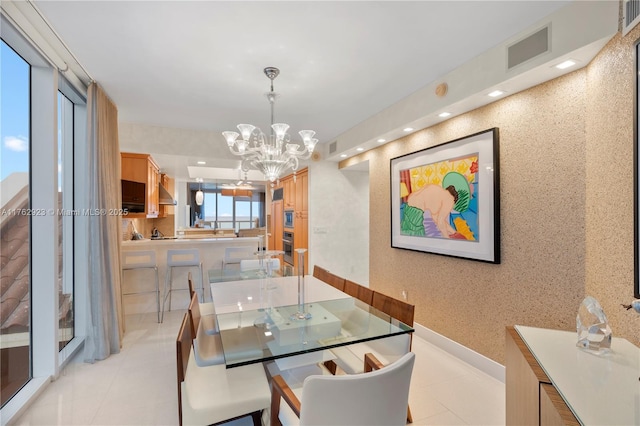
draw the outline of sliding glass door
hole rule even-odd
[[[30,145],[30,65],[2,40],[0,54],[3,61],[0,73],[0,96],[1,100],[0,115],[1,159],[0,182],[1,213],[0,217],[1,287],[0,325],[1,399],[2,406],[31,379],[31,257]]]

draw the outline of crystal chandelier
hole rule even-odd
[[[277,95],[274,91],[273,82],[280,72],[278,68],[272,67],[266,67],[264,72],[271,82],[270,91],[266,95],[271,107],[271,130],[269,135],[265,135],[260,128],[249,124],[239,124],[237,127],[240,132],[226,131],[222,133],[226,140],[230,150],[235,155],[243,157],[241,167],[245,172],[250,168],[259,169],[272,184],[281,177],[284,172],[290,169],[295,173],[298,167],[299,159],[309,159],[318,140],[313,138],[315,131],[309,130],[299,131],[303,144],[291,143],[291,137],[287,132],[290,126],[283,123],[274,123],[274,106]]]

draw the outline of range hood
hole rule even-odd
[[[159,204],[162,205],[174,205],[178,204],[176,202],[168,191],[164,188],[162,184],[159,184]]]

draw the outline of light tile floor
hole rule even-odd
[[[121,352],[95,364],[83,363],[81,354],[66,366],[58,380],[53,381],[15,424],[22,425],[178,425],[175,347],[175,338],[185,310],[166,312],[164,324],[157,324],[155,313],[127,315],[126,331]],[[414,335],[412,348],[416,355],[410,393],[410,405],[415,425],[503,425],[505,421],[505,391],[504,384],[450,355]],[[234,426],[252,424],[248,418],[228,424]]]

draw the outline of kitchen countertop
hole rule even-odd
[[[183,238],[161,239],[151,239],[147,238],[140,240],[127,240],[122,242],[122,246],[135,246],[152,243],[160,245],[182,243],[215,243],[219,242],[228,244],[230,242],[252,241],[253,240],[258,241],[259,237],[243,237],[243,238],[223,236],[208,236],[210,237],[196,238]]]

